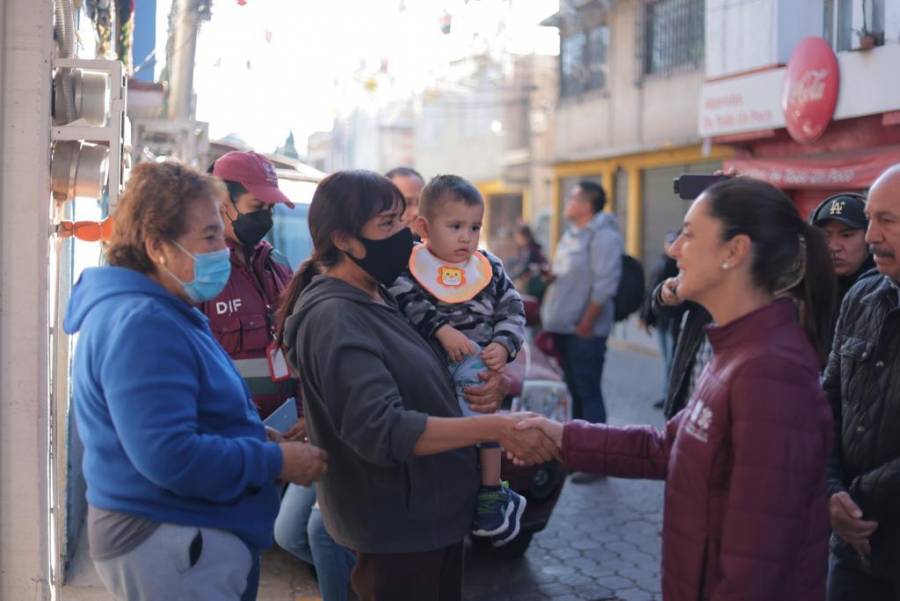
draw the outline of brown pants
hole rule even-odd
[[[394,554],[373,554],[358,552],[356,565],[351,576],[352,586],[361,601],[462,601],[463,542],[445,548],[427,552]]]

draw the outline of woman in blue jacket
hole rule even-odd
[[[119,600],[248,600],[256,598],[259,552],[272,544],[272,526],[280,503],[275,479],[308,484],[326,471],[326,456],[321,450],[302,443],[269,441],[243,380],[209,330],[207,320],[193,305],[216,296],[228,280],[230,264],[217,203],[222,191],[216,181],[178,163],[142,163],[133,172],[115,215],[115,232],[108,251],[109,266],[86,270],[73,290],[65,321],[66,332],[80,335],[73,365],[74,411],[85,449],[83,467],[87,485],[88,514],[87,528],[92,558],[104,584]]]

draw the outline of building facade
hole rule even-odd
[[[482,54],[464,58],[450,65],[446,77],[423,93],[417,124],[416,145],[416,166],[426,178],[443,173],[458,174],[474,182],[485,198],[486,205],[483,242],[494,252],[502,256],[514,254],[511,235],[520,221],[533,221],[533,216],[549,211],[552,149],[552,108],[555,97],[555,57],[535,54],[489,56]]]
[[[703,27],[706,9],[704,0],[636,0],[627,2],[603,0],[561,0],[559,12],[544,23],[559,27],[560,41],[558,100],[555,116],[555,158],[552,180],[553,208],[549,239],[554,246],[563,228],[562,203],[571,186],[584,178],[602,183],[610,200],[608,208],[619,216],[628,254],[641,258],[656,258],[666,231],[679,226],[688,205],[673,194],[672,180],[682,173],[705,173],[717,170],[731,150],[704,143],[696,129],[699,93],[704,80],[705,43]]]
[[[809,0],[801,3],[788,0],[708,0],[706,35],[708,44],[719,52],[709,57],[699,107],[698,134],[734,149],[734,157],[725,163],[744,174],[768,181],[788,192],[804,216],[824,198],[839,191],[865,191],[883,169],[900,161],[900,79],[897,75],[900,64],[900,3],[895,0]]]

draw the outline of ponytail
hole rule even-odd
[[[294,307],[302,292],[311,282],[314,277],[320,273],[318,252],[314,252],[307,260],[303,262],[297,272],[293,275],[289,284],[282,294],[276,314],[276,342],[279,347],[284,347],[284,332],[287,319],[293,312]]]
[[[837,302],[838,296],[837,283],[831,256],[823,235],[817,228],[801,220],[801,230],[805,243],[805,274],[802,280],[794,290],[795,295],[802,301],[801,323],[816,351],[822,365],[826,363],[831,346],[835,320],[838,309]]]
[[[741,233],[750,238],[754,248],[751,270],[753,281],[761,289],[776,296],[787,294],[799,301],[801,323],[822,364],[826,361],[830,348],[837,301],[837,285],[830,253],[822,233],[800,217],[793,202],[781,191],[768,183],[744,177],[738,177],[719,182],[708,188],[701,197],[708,199],[710,214],[722,222],[725,241]]]

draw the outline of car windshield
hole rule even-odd
[[[313,246],[308,224],[308,212],[310,203],[317,184],[313,182],[280,178],[279,187],[295,205],[295,209],[290,209],[286,205],[280,204],[276,205],[273,214],[274,225],[267,237],[268,241],[279,251],[286,256],[292,269],[296,270],[302,262],[311,255]]]

